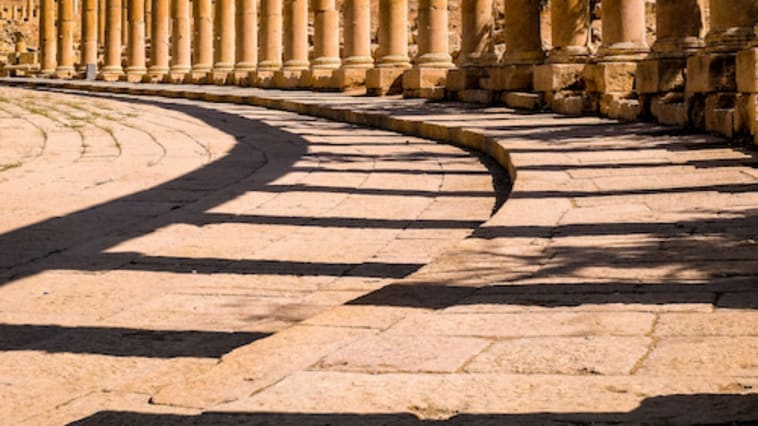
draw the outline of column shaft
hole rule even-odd
[[[613,60],[631,60],[640,59],[648,50],[646,39],[645,10],[645,0],[604,0],[602,6],[602,21],[603,43],[599,53],[604,61]]]
[[[704,5],[707,0],[656,0],[656,40],[652,48],[656,57],[684,57],[694,52],[703,46],[703,41],[705,25],[705,10]]]
[[[256,0],[237,0],[235,9],[236,17],[236,56],[235,71],[246,72],[255,70],[257,62],[258,29],[257,20],[257,9]]]
[[[56,73],[60,76],[71,75],[74,71],[74,0],[58,0],[58,53]]]
[[[81,63],[82,70],[86,70],[87,64],[97,64],[98,44],[98,0],[83,0],[82,4],[81,23]]]
[[[181,81],[185,75],[191,68],[191,35],[190,0],[172,0],[172,24],[173,36],[171,37],[172,45],[172,50],[170,70],[172,80],[176,80]]]
[[[280,69],[282,65],[282,0],[261,0],[261,40],[258,69],[271,71]]]
[[[121,27],[121,37],[122,48],[127,48],[129,38],[129,34],[128,30],[129,26],[128,21],[128,4],[129,0],[122,0]]]
[[[106,13],[107,8],[106,4],[106,0],[98,0],[98,38],[97,36],[99,46],[104,48],[105,44]]]
[[[379,46],[376,64],[377,68],[391,67],[406,68],[410,67],[410,59],[408,55],[408,7],[407,0],[380,0],[379,5]]]
[[[170,0],[151,0],[152,5],[151,10],[151,24],[152,28],[151,33],[151,43],[150,54],[151,58],[149,71],[152,76],[159,78],[166,74],[169,70],[169,18]]]
[[[199,72],[207,72],[211,69],[213,57],[213,36],[212,7],[211,0],[193,0],[194,6],[194,34],[193,59],[192,70]]]
[[[590,17],[589,0],[552,0],[551,5],[551,31],[553,48],[550,53],[550,62],[558,63],[569,62],[580,62],[585,60],[589,54],[589,33]]]
[[[105,79],[110,79],[115,78],[122,74],[121,60],[122,42],[122,32],[121,28],[122,20],[122,0],[106,0],[107,13],[106,32],[106,40],[104,64],[101,75]]]
[[[215,33],[214,56],[214,71],[226,72],[231,71],[235,62],[235,29],[234,0],[215,0],[215,12],[214,29]]]
[[[347,0],[344,9],[344,22],[343,26],[344,50],[343,67],[348,68],[368,68],[372,67],[373,60],[371,56],[370,41],[370,0]]]
[[[153,4],[152,0],[145,0],[144,11],[145,33],[145,39],[152,41],[152,28],[153,8]]]
[[[57,54],[56,49],[56,41],[54,0],[40,0],[39,27],[39,43],[41,51],[40,62],[40,72],[43,74],[49,74],[55,71]]]
[[[495,60],[494,47],[492,41],[492,36],[493,16],[492,12],[493,0],[462,0],[462,15],[461,52],[459,58],[459,66],[466,66],[487,65]]]
[[[308,68],[308,23],[307,0],[284,0],[284,26],[289,30],[284,32],[284,56],[283,69],[289,71],[304,70]]]
[[[506,51],[504,61],[508,64],[532,64],[542,62],[544,58],[541,39],[539,6],[540,0],[506,0],[505,27]]]
[[[427,68],[448,68],[452,67],[452,59],[449,53],[447,0],[419,0],[418,21],[418,56],[416,60],[417,66]]]
[[[130,78],[138,79],[146,73],[145,62],[145,33],[144,10],[145,0],[128,0],[129,37],[127,54],[127,67],[126,71]]]
[[[758,18],[758,2],[751,0],[710,0],[710,29],[706,39],[707,50],[713,52],[734,52],[745,47],[750,42],[756,38],[753,28]]]
[[[314,0],[314,59],[312,62],[312,68],[329,69],[335,69],[339,67],[341,62],[339,56],[339,16],[334,0]]]

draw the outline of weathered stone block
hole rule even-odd
[[[674,91],[683,91],[685,84],[684,72],[686,67],[686,59],[653,59],[638,63],[636,74],[636,91],[639,93],[656,93]]]
[[[17,60],[19,65],[33,65],[38,63],[38,52],[23,52],[18,54]]]
[[[337,69],[314,69],[303,72],[303,84],[314,89],[325,90],[336,90],[337,86],[334,79],[334,75]]]
[[[536,66],[534,70],[533,81],[534,90],[542,92],[549,92],[562,90],[572,88],[581,82],[583,70],[586,66],[583,64],[547,64]]]
[[[534,71],[535,65],[506,65],[490,69],[491,90],[502,91],[530,91],[533,87]]]
[[[301,80],[303,76],[303,70],[277,70],[274,75],[274,85],[276,88],[287,89],[293,89],[297,88],[302,87]]]
[[[541,109],[544,103],[543,94],[518,92],[507,92],[502,95],[502,101],[509,107],[518,109],[533,110],[537,110]]]
[[[251,86],[265,88],[273,88],[275,85],[274,78],[276,71],[270,70],[257,70],[255,71],[251,71],[248,78],[248,81]]]
[[[449,70],[446,79],[446,88],[448,92],[456,92],[473,89],[479,89],[479,80],[487,73],[483,68],[462,68],[460,69],[453,69]]]
[[[738,95],[737,102],[737,112],[739,115],[739,122],[742,124],[741,131],[748,132],[753,136],[754,140],[758,140],[758,94],[744,94]]]
[[[226,85],[229,74],[229,71],[211,70],[213,71],[208,72],[206,78],[206,83],[210,84],[219,85]]]
[[[106,71],[102,71],[98,76],[98,80],[106,81],[107,82],[113,82],[117,81],[124,75],[123,72]]]
[[[493,103],[493,92],[489,90],[475,89],[470,89],[458,92],[458,97],[460,101],[470,103],[483,104],[485,105]]]
[[[637,62],[609,62],[588,65],[584,70],[584,75],[586,86],[588,92],[603,93],[630,93],[634,91],[634,84],[637,67]]]
[[[569,115],[581,115],[585,110],[585,100],[583,96],[579,95],[570,95],[566,96],[556,96],[551,99],[549,103],[551,110],[557,113]]]
[[[688,123],[687,106],[683,99],[676,101],[667,100],[665,96],[657,97],[652,100],[650,106],[650,111],[653,117],[661,124],[672,126],[685,127]]]
[[[189,83],[196,84],[207,84],[208,71],[198,70],[191,70],[188,75],[187,79]]]
[[[165,76],[164,81],[174,84],[179,84],[184,83],[188,78],[190,73],[185,72],[169,71],[169,73]]]
[[[335,83],[338,90],[343,90],[343,91],[355,89],[365,86],[366,80],[366,76],[368,69],[364,68],[339,68],[334,74]]]
[[[739,114],[737,114],[737,100],[735,94],[714,94],[706,97],[705,104],[705,131],[718,133],[729,138],[733,137],[741,128],[739,118]]]
[[[736,82],[738,91],[744,93],[754,93],[758,92],[758,48],[749,48],[738,53],[736,59]]]
[[[366,77],[366,84],[367,94],[373,96],[383,96],[387,94],[399,94],[403,92],[402,79],[405,68],[377,68],[368,70]]]
[[[403,74],[402,81],[404,91],[410,90],[427,89],[431,89],[445,86],[448,69],[440,68],[415,68],[411,69],[405,70]]]
[[[600,114],[611,118],[626,121],[637,121],[641,112],[641,106],[639,101],[635,99],[627,99],[615,94],[603,94],[600,99]]]
[[[736,90],[736,60],[735,55],[711,53],[706,54],[690,56],[687,61],[687,74],[686,91],[689,93],[698,93],[727,92]]]
[[[230,72],[227,78],[227,83],[232,85],[236,85],[245,87],[249,86],[248,79],[249,81],[249,76],[250,72],[248,71],[235,70]]]
[[[134,83],[138,82],[142,82],[146,74],[145,72],[133,72],[127,71],[125,75],[126,75],[126,81]]]

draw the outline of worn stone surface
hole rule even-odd
[[[756,346],[752,315],[756,307],[755,154],[732,148],[716,137],[678,134],[650,124],[624,124],[592,117],[566,117],[389,98],[373,100],[342,95],[219,87],[141,85],[141,91],[265,106],[378,127],[384,132],[238,105],[174,101],[123,95],[122,99],[178,103],[165,109],[200,107],[259,120],[275,141],[265,149],[298,146],[296,134],[307,135],[309,152],[296,164],[278,155],[266,157],[278,163],[253,174],[267,182],[231,196],[222,172],[194,182],[216,195],[206,202],[171,208],[198,191],[181,185],[102,212],[132,208],[150,217],[177,216],[176,222],[123,239],[117,230],[104,243],[81,241],[82,246],[27,263],[48,262],[53,270],[19,278],[8,271],[1,291],[14,306],[59,280],[64,291],[36,309],[0,312],[0,321],[9,324],[56,324],[68,291],[88,308],[67,314],[66,328],[118,324],[118,332],[98,331],[88,363],[78,364],[59,387],[70,393],[90,384],[85,377],[111,365],[107,389],[150,394],[152,407],[175,413],[148,413],[137,399],[93,404],[91,411],[38,410],[24,399],[36,385],[25,372],[39,370],[38,362],[8,373],[12,384],[7,406],[33,407],[38,415],[85,417],[85,423],[165,423],[412,424],[419,419],[446,419],[463,424],[659,423],[680,424],[755,421],[758,417],[755,374]],[[181,357],[181,366],[173,360],[113,360],[113,336],[130,329],[121,352],[134,353],[147,317],[149,331],[203,330],[213,343],[205,357]],[[37,205],[74,211],[109,194],[108,183],[52,206],[22,192],[7,201],[30,213],[28,225],[46,220],[53,212],[37,212]],[[494,211],[490,174],[467,153],[426,142],[420,135],[488,152],[515,179],[511,189],[497,182],[495,194],[508,201]],[[66,345],[50,328],[8,329],[7,357],[31,353],[38,339],[49,339],[51,349]],[[261,237],[249,239],[249,249],[289,263],[245,264],[247,246],[223,235],[222,226],[238,237],[251,225]],[[65,266],[78,257],[83,265],[102,265],[95,274],[112,275],[99,293],[95,282],[68,278],[82,272]],[[273,333],[242,346],[224,347],[229,338],[219,332]],[[123,310],[106,293],[124,279],[136,280],[134,290],[114,293],[133,304]],[[285,277],[304,255],[318,263],[313,276]],[[149,346],[175,355],[193,335],[162,335],[170,344]],[[131,174],[122,196],[144,189],[145,173]],[[19,241],[15,256],[32,256],[39,247]],[[230,119],[239,138],[251,124]],[[15,155],[35,155],[35,138]],[[11,233],[20,214],[2,216]],[[218,121],[214,141],[225,141],[223,121]],[[39,406],[62,407],[52,393]],[[339,250],[340,237],[363,243]],[[173,271],[170,277],[149,281],[148,275]],[[339,220],[339,232],[320,230]],[[264,215],[283,222],[254,223]],[[109,222],[96,216],[95,225],[109,229]],[[77,135],[74,129],[62,128],[64,139]],[[205,213],[212,223],[188,220]],[[112,90],[135,90],[135,86],[118,84]],[[105,258],[86,256],[94,250],[109,254]],[[65,371],[62,357],[51,371]],[[345,200],[338,188],[354,188]],[[190,273],[178,272],[192,258]],[[419,267],[399,277],[408,264]],[[383,202],[380,211],[366,203]],[[212,266],[222,274],[204,274]]]

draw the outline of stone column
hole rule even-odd
[[[256,70],[257,60],[258,35],[257,10],[256,0],[236,0],[235,10],[236,20],[235,26],[236,32],[236,62],[234,66],[234,83],[241,85],[248,85],[248,79],[250,72]]]
[[[599,53],[603,62],[611,61],[619,62],[640,60],[649,50],[646,41],[645,8],[645,0],[603,0],[602,7],[602,25],[603,43]]]
[[[589,0],[552,0],[550,6],[552,48],[548,55],[547,64],[535,66],[533,81],[534,90],[542,93],[546,96],[547,104],[556,112],[579,114],[584,111],[584,100],[583,95],[575,90],[583,85],[583,75],[590,53],[589,45],[590,37],[590,5]]]
[[[756,38],[753,28],[758,17],[758,3],[754,0],[710,0],[710,28],[706,38],[706,51],[711,52],[718,52],[733,53],[742,49]]]
[[[104,65],[99,76],[102,80],[111,81],[117,80],[123,73],[121,63],[122,41],[122,32],[121,28],[122,18],[122,4],[121,0],[106,0],[107,17],[106,24],[106,40]]]
[[[207,74],[211,71],[213,56],[213,34],[212,5],[211,0],[193,0],[194,10],[193,16],[194,22],[194,28],[193,59],[191,75],[192,82],[201,83],[206,81]]]
[[[81,27],[81,41],[80,45],[81,49],[80,62],[81,71],[85,72],[88,64],[96,65],[98,58],[98,41],[97,37],[98,29],[98,0],[82,0]]]
[[[347,0],[344,6],[343,27],[343,51],[342,66],[335,75],[337,87],[344,90],[364,85],[366,78],[366,70],[373,67],[373,60],[371,56],[370,35],[370,0]]]
[[[228,75],[232,71],[235,61],[235,17],[234,4],[235,0],[215,0],[215,9],[214,30],[215,34],[214,47],[214,63],[212,71],[208,74],[208,81],[212,83],[222,85],[226,83]]]
[[[176,83],[183,82],[187,76],[191,69],[191,33],[190,0],[172,0],[172,26],[173,34],[171,38],[172,44],[172,51],[169,72],[169,81]],[[155,15],[154,19],[158,18]]]
[[[703,38],[705,34],[706,0],[656,0],[656,40],[652,47],[652,53],[648,59],[639,63],[636,76],[636,90],[643,100],[643,110],[654,117],[663,124],[684,126],[687,122],[686,107],[683,102],[687,57],[698,52],[704,45]]]
[[[291,88],[300,87],[304,71],[308,70],[309,66],[308,55],[308,25],[307,0],[284,0],[284,28],[288,29],[284,33],[284,56],[283,67],[277,74],[275,78],[277,86],[283,88]]]
[[[61,78],[69,78],[73,76],[75,72],[74,65],[74,0],[58,0],[58,56],[57,60],[56,77]]]
[[[410,67],[410,59],[408,55],[408,7],[407,0],[379,0],[379,45],[374,69],[368,71],[366,79],[367,94],[377,96],[402,91],[402,73]]]
[[[105,44],[106,12],[107,8],[106,4],[106,0],[98,0],[98,41],[99,47],[104,48]]]
[[[532,91],[535,66],[544,62],[544,52],[542,48],[540,25],[540,0],[505,0],[505,32],[506,50],[503,60],[503,65],[492,71],[490,76],[492,88],[497,91]],[[504,99],[509,106],[512,102]]]
[[[463,0],[461,6],[462,24],[461,35],[461,52],[458,59],[458,67],[474,67],[491,65],[496,59],[492,40],[493,20],[492,10],[493,4],[493,0]]]
[[[440,98],[444,97],[444,88],[448,69],[453,68],[452,59],[449,53],[447,0],[419,0],[418,13],[418,52],[413,69],[404,71],[403,81],[404,97]]]
[[[40,64],[40,74],[47,75],[54,73],[57,65],[56,60],[57,55],[56,48],[56,41],[54,0],[40,0],[39,27],[39,43],[41,51]]]
[[[128,32],[129,27],[128,16],[129,16],[128,11],[128,4],[129,0],[122,0],[122,11],[121,18],[122,16],[121,27],[121,37],[122,37],[121,41],[123,49],[127,49],[129,40],[129,30]]]
[[[312,62],[310,71],[306,73],[306,84],[317,89],[331,88],[335,86],[333,78],[335,72],[341,65],[339,54],[339,14],[334,0],[313,0],[314,28],[314,58]]]
[[[169,13],[171,0],[150,0],[152,4],[151,11],[151,24],[152,28],[151,32],[152,36],[151,41],[150,56],[151,58],[148,73],[148,80],[155,82],[163,80],[169,71]]]
[[[153,4],[152,0],[145,0],[144,11],[145,33],[145,39],[152,41],[152,28],[153,8]]]
[[[128,0],[128,4],[129,38],[127,52],[127,69],[126,67],[127,80],[132,82],[141,81],[146,72],[145,61],[145,24],[144,19],[145,15],[144,10],[145,0]]]
[[[259,61],[257,70],[250,75],[250,82],[258,85],[262,87],[269,87],[273,85],[273,79],[274,73],[282,67],[282,0],[261,0],[260,6],[261,10],[260,30],[261,42],[259,49]]]

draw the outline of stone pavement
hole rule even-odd
[[[753,152],[732,148],[716,137],[682,134],[650,124],[623,124],[606,120],[399,100],[207,86],[134,85],[69,82],[67,88],[132,93],[85,96],[4,89],[4,118],[25,127],[29,139],[12,148],[0,177],[5,204],[0,242],[5,270],[0,295],[3,416],[28,423],[135,424],[410,424],[448,419],[449,423],[691,424],[758,421],[758,287],[758,162]],[[485,151],[513,177],[511,192],[497,177],[498,168],[448,145],[433,144],[419,136]],[[249,105],[297,111],[358,125],[319,120]],[[101,114],[88,122],[73,105]],[[195,99],[191,101],[141,96],[149,93]]]

